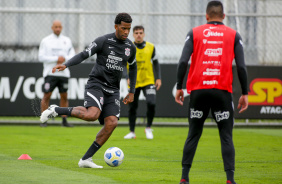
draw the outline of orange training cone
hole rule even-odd
[[[17,159],[20,160],[32,160],[32,158],[27,154],[23,154]]]

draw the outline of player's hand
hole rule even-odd
[[[238,105],[238,107],[236,108],[240,109],[239,113],[241,113],[247,110],[248,106],[248,95],[242,95],[239,100]]]
[[[65,58],[63,56],[59,56],[57,62],[57,64],[61,64],[65,62]]]
[[[157,92],[160,88],[162,84],[161,79],[157,79],[155,83],[156,88]]]
[[[54,68],[53,66],[52,73],[55,73],[58,69],[58,71],[62,71],[66,69],[66,66],[61,64],[59,64],[58,66],[57,64]]]
[[[124,98],[122,102],[127,105],[128,104],[134,101],[134,93],[128,93],[126,97]]]
[[[181,104],[179,105],[183,105],[184,99],[184,93],[182,89],[176,91],[175,99],[176,103]]]

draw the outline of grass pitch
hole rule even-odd
[[[179,183],[181,175],[181,162],[183,146],[188,132],[188,128],[166,127],[154,127],[154,140],[146,140],[143,127],[136,127],[137,140],[124,140],[122,137],[128,133],[128,127],[117,127],[110,139],[96,154],[93,159],[96,164],[104,166],[104,169],[97,169],[79,168],[77,164],[79,160],[90,146],[101,126],[96,125],[84,127],[78,126],[71,128],[64,128],[56,126],[50,126],[46,128],[42,128],[38,126],[0,126],[0,183],[11,184],[19,183],[24,184],[36,183],[45,184],[73,184],[90,183],[88,184],[116,183],[120,184],[127,183]],[[236,152],[236,166],[235,179],[238,184],[274,184],[282,183],[282,129],[234,129],[234,141]],[[190,184],[216,184],[225,183],[226,179],[221,156],[220,142],[217,128],[205,128],[196,153],[190,175]],[[107,148],[116,146],[122,149],[125,155],[124,161],[120,166],[115,168],[107,166],[103,159],[103,155]],[[17,160],[21,154],[28,154],[33,160]]]

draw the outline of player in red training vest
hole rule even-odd
[[[210,111],[217,124],[219,131],[221,143],[222,156],[224,164],[224,168],[227,178],[227,183],[236,184],[234,180],[235,160],[235,152],[232,135],[234,120],[233,118],[234,108],[232,97],[232,84],[233,80],[232,65],[233,59],[235,58],[239,80],[241,85],[242,95],[239,100],[238,108],[240,114],[247,109],[248,105],[247,73],[244,58],[243,46],[241,37],[239,33],[223,24],[224,15],[222,2],[218,1],[210,1],[207,6],[206,11],[206,15],[207,23],[203,25],[193,28],[187,35],[181,57],[179,61],[177,75],[177,89],[175,101],[183,106],[184,96],[182,88],[183,82],[186,72],[188,66],[188,62],[191,56],[191,63],[186,84],[187,92],[190,93],[190,98],[188,114],[189,124],[189,131],[187,139],[184,146],[182,162],[182,171],[181,184],[189,184],[189,173],[199,140],[202,134],[204,122]]]

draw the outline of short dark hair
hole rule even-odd
[[[132,23],[132,19],[130,15],[127,13],[120,13],[116,16],[115,21],[114,23],[117,24],[121,24],[122,21],[128,23]]]
[[[210,18],[223,18],[224,14],[223,4],[219,1],[210,1],[207,6],[206,10],[206,14],[209,15]]]
[[[145,30],[143,26],[141,25],[136,25],[135,27],[134,25],[133,32],[136,30],[142,29],[144,31]]]

